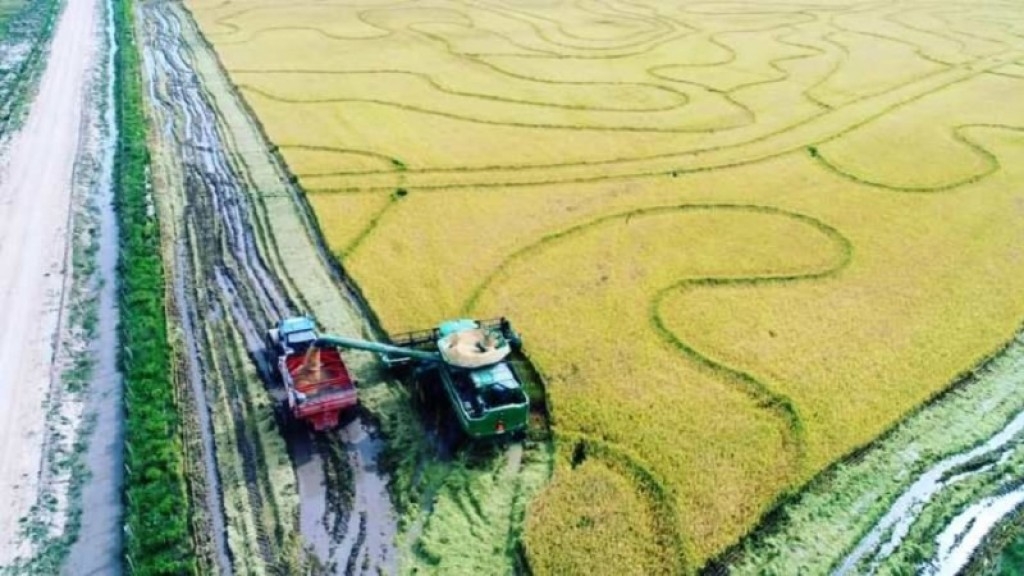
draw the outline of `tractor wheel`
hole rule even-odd
[[[296,421],[285,402],[280,402],[274,405],[274,416],[279,428],[283,433],[287,433],[295,429],[296,425]]]
[[[267,348],[264,352],[264,359],[269,377],[270,382],[275,385],[283,385],[283,379],[278,368],[278,357],[273,349]]]

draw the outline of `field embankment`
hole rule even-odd
[[[160,229],[151,189],[147,123],[143,107],[141,67],[134,25],[133,0],[116,0],[114,18],[117,35],[116,83],[118,130],[115,182],[115,200],[120,226],[120,315],[121,367],[125,388],[125,554],[129,574],[184,574],[197,570],[189,517],[191,510],[187,497],[182,445],[182,425],[171,376],[172,360],[168,337],[165,301],[167,291],[161,254]]]
[[[88,128],[83,138],[89,149],[79,170],[91,194],[74,228],[84,237],[81,257],[73,260],[75,268],[82,270],[86,285],[76,296],[83,301],[84,310],[74,318],[81,326],[81,335],[90,358],[84,407],[89,447],[81,447],[81,458],[84,478],[80,486],[70,484],[80,497],[81,524],[68,553],[67,574],[121,573],[123,567],[124,397],[123,383],[119,369],[118,310],[118,265],[119,253],[117,218],[114,208],[114,168],[118,139],[115,86],[116,33],[112,0],[106,0],[99,9],[104,23],[99,32],[104,48],[94,68],[91,86],[92,103],[88,110]]]
[[[403,5],[302,6],[193,0],[187,3],[228,72],[302,186],[327,241],[390,332],[419,328],[455,315],[508,315],[525,334],[528,350],[547,381],[558,452],[555,479],[526,518],[527,553],[538,571],[557,573],[593,564],[613,573],[694,571],[757,525],[765,514],[824,469],[877,437],[1012,337],[1024,316],[1024,265],[1019,214],[1024,109],[1017,95],[1024,84],[1020,7],[988,1],[968,8],[932,5],[797,7],[748,3],[675,7],[649,3],[531,5],[435,0]],[[581,508],[573,494],[585,488],[616,495],[614,510]]]

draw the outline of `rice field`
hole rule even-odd
[[[328,243],[391,332],[427,327],[444,317],[508,315],[525,336],[528,353],[546,378],[558,453],[554,479],[528,509],[523,540],[535,572],[673,573],[696,570],[748,533],[780,498],[799,489],[824,468],[878,436],[1012,336],[1024,317],[1024,98],[1024,8],[1005,2],[858,4],[843,0],[805,4],[734,2],[657,3],[650,0],[314,2],[188,0],[188,5],[232,78],[308,195]],[[601,494],[601,506],[580,493]]]

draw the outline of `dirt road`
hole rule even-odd
[[[96,56],[98,40],[96,0],[69,0],[55,32],[49,61],[23,129],[13,137],[0,167],[0,298],[0,411],[0,502],[5,503],[0,519],[0,566],[10,561],[20,551],[16,541],[18,522],[34,501],[42,459],[42,440],[45,423],[43,403],[55,374],[53,363],[65,277],[71,181],[77,149],[86,76]]]

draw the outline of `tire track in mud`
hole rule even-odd
[[[269,259],[280,255],[266,254],[244,175],[235,163],[210,97],[191,63],[180,20],[169,3],[151,1],[141,6],[140,17],[146,31],[145,58],[153,114],[164,122],[159,133],[171,160],[165,168],[179,183],[167,192],[178,196],[180,220],[173,223],[175,292],[188,349],[188,363],[204,441],[204,460],[212,494],[208,501],[221,572],[228,573],[261,564],[270,571],[292,572],[307,561],[297,557],[295,516],[284,509],[268,471],[269,455],[261,434],[279,434],[260,425],[269,412],[263,401],[253,395],[251,365],[245,355],[252,358],[260,375],[272,382],[263,353],[263,330],[282,317],[296,313],[298,308]],[[372,546],[386,564],[392,548],[386,523],[390,517],[373,508],[373,502],[388,498],[383,477],[375,470],[379,441],[365,443],[357,431],[367,427],[357,418],[339,434],[328,434],[315,443],[309,431],[287,435],[299,491],[298,526],[319,560],[317,572],[335,573],[343,564],[365,572],[378,565],[370,556]],[[243,538],[229,549],[224,515],[230,503],[246,514],[237,527]],[[217,417],[213,411],[223,407],[230,412],[228,430],[221,430],[231,441],[214,442]],[[351,511],[338,512],[328,509],[346,500],[337,493],[349,489],[355,493]],[[354,489],[340,485],[345,466],[356,468]],[[344,462],[331,455],[332,447],[344,441],[349,456]],[[254,565],[246,553],[259,555]],[[244,483],[240,494],[230,491]]]
[[[264,280],[265,271],[254,249],[254,242],[246,234],[238,191],[229,186],[230,168],[222,154],[217,154],[218,139],[212,119],[205,114],[200,87],[184,62],[168,21],[146,19],[153,32],[147,39],[147,61],[152,82],[162,81],[162,86],[154,85],[152,91],[164,91],[159,103],[180,146],[182,181],[189,197],[182,214],[182,235],[178,240],[175,281],[181,310],[190,320],[182,325],[189,333],[191,353],[188,359],[206,385],[195,390],[199,412],[208,412],[207,399],[212,382],[220,382],[233,397],[229,403],[232,414],[234,442],[240,455],[249,507],[255,519],[254,528],[259,553],[265,563],[274,562],[275,550],[262,519],[265,503],[258,476],[255,441],[247,430],[245,408],[238,398],[246,395],[238,387],[233,361],[227,357],[228,329],[224,314],[237,304],[250,313],[264,316],[284,309],[283,300],[275,288]],[[218,281],[239,269],[247,281],[243,290],[224,290]],[[228,545],[220,535],[216,535],[219,561],[224,571]],[[221,479],[220,487],[237,479]],[[218,476],[217,470],[208,470],[208,476]],[[206,447],[217,453],[211,440]],[[216,517],[221,511],[211,511]],[[206,251],[212,247],[220,251]]]

